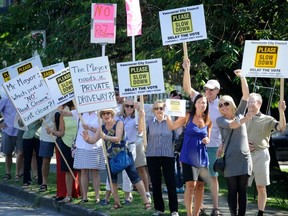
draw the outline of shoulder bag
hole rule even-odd
[[[216,159],[216,161],[214,163],[213,168],[214,172],[224,172],[225,166],[225,155],[228,148],[229,144],[233,131],[234,130],[232,130],[229,136],[228,142],[227,142],[226,146],[225,151],[222,157]]]

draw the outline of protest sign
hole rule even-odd
[[[165,112],[166,115],[175,116],[179,116],[184,117],[186,114],[186,100],[172,99],[166,99],[166,103]]]
[[[141,13],[139,0],[125,0],[126,11],[127,19],[127,36],[132,36],[141,35],[142,25],[142,18]]]
[[[32,67],[31,69],[20,75],[3,84],[5,90],[15,107],[23,122],[26,126],[39,119],[57,108],[54,102],[47,86],[44,80],[37,67]]]
[[[49,76],[54,74],[59,71],[64,69],[65,67],[63,62],[59,63],[58,63],[48,66],[45,67],[40,69],[40,73],[41,73],[43,78],[47,78]]]
[[[68,67],[64,69],[59,71],[52,75],[44,79],[52,95],[54,101],[57,106],[63,105],[64,104],[74,99],[74,92],[73,87],[72,80],[69,68]]]
[[[205,23],[204,8],[202,4],[198,5],[169,10],[161,11],[159,13],[161,30],[162,40],[163,45],[167,45],[192,41],[202,40],[207,38],[206,25]]]
[[[257,40],[246,40],[245,43],[243,58],[242,65],[242,74],[247,77],[257,77],[278,78],[288,78],[288,60],[287,62],[288,45],[287,41]]]
[[[114,92],[114,88],[110,68],[108,58],[107,56],[101,57],[68,62],[71,74],[75,97],[76,105],[79,113],[87,112],[92,111],[115,107],[117,106],[115,97]]]
[[[162,65],[162,59],[153,59],[149,60],[136,61],[132,62],[117,63],[117,71],[119,87],[120,96],[124,97],[127,96],[131,96],[151,94],[165,93],[164,82],[163,72]]]
[[[3,71],[0,76],[0,84],[2,84],[12,79],[30,69],[33,67],[37,66],[39,68],[43,68],[42,63],[40,58],[39,55],[38,55],[31,58],[21,62],[15,64],[6,68],[8,70]]]
[[[116,37],[116,17],[117,5],[115,4],[106,4],[92,3],[91,6],[91,27],[90,42],[93,43],[115,43]]]

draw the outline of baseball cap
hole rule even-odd
[[[214,88],[220,89],[220,84],[217,80],[211,79],[212,80],[208,80],[207,83],[203,86],[210,89],[216,89]]]

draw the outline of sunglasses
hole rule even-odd
[[[112,114],[110,113],[112,112],[101,112],[101,116],[108,115]]]
[[[211,91],[211,92],[217,89],[213,88],[215,89],[204,88],[205,91]]]
[[[126,104],[123,106],[126,108],[134,108],[134,105],[130,105]]]
[[[161,110],[165,109],[162,107],[154,107],[155,112],[157,110],[163,111]]]
[[[223,103],[219,103],[219,108],[222,108],[224,105],[226,107],[230,105],[230,103],[229,102],[225,102]]]

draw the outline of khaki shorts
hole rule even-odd
[[[252,152],[251,153],[253,168],[252,173],[249,179],[248,185],[251,186],[253,182],[253,181],[255,177],[255,181],[256,185],[261,186],[266,186],[270,184],[270,156],[268,148],[267,149],[261,150],[256,150]]]
[[[144,150],[144,146],[142,142],[141,144],[137,145],[136,148],[136,157],[134,163],[134,164],[136,168],[140,167],[145,166],[147,165],[145,152]]]

